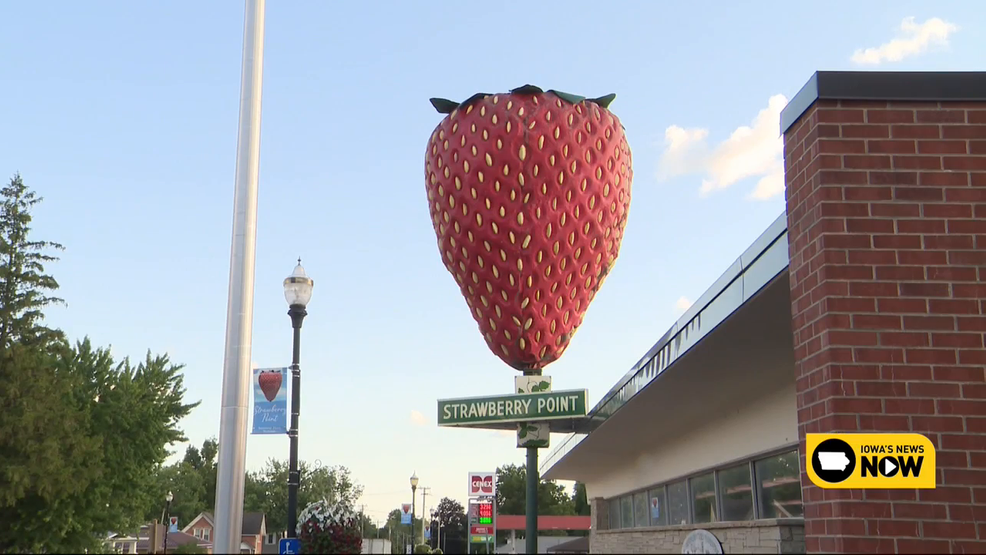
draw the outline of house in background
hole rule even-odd
[[[265,553],[264,546],[264,541],[267,536],[266,527],[266,518],[263,513],[255,512],[244,512],[241,534],[241,544],[239,553],[254,554]],[[212,512],[203,512],[194,518],[190,522],[181,532],[210,544],[214,542],[214,518]]]
[[[174,553],[179,547],[191,544],[200,548],[204,553],[209,554],[213,553],[213,547],[212,543],[179,531],[173,531],[167,533],[167,553]],[[163,552],[163,533],[166,528],[160,526],[161,536],[157,541],[156,549],[151,549],[150,529],[151,525],[145,525],[140,528],[134,546],[135,550],[129,553],[143,554]]]
[[[286,531],[277,533],[271,533],[269,532],[264,536],[262,550],[263,554],[279,554],[279,544],[280,540],[287,537]]]
[[[137,546],[139,539],[137,536],[132,536],[128,534],[118,533],[110,533],[105,541],[106,544],[113,552],[121,554],[137,554]]]

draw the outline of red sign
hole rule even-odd
[[[476,535],[485,536],[493,534],[493,530],[491,527],[477,526],[472,526],[470,530],[470,534],[475,536]]]
[[[492,496],[495,492],[495,482],[494,473],[469,473],[469,496]]]
[[[484,503],[478,505],[478,515],[480,519],[487,518],[492,518],[493,514],[493,507],[492,503]]]

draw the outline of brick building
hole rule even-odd
[[[986,73],[817,72],[782,112],[787,209],[598,404],[572,434],[546,458],[541,470],[545,478],[584,481],[593,509],[590,548],[593,553],[680,552],[685,536],[698,528],[713,533],[725,553],[959,553],[986,552],[986,108]],[[933,490],[821,490],[810,483],[805,473],[804,434],[830,432],[914,432],[926,435],[937,448],[937,487]]]

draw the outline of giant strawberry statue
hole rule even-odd
[[[617,258],[628,214],[632,177],[631,153],[620,120],[607,109],[615,95],[591,99],[527,85],[503,94],[477,94],[462,103],[441,99],[430,99],[440,113],[448,114],[432,133],[427,147],[425,174],[430,211],[444,264],[455,278],[490,349],[514,369],[527,372],[539,370],[561,356],[584,317],[587,308]]]

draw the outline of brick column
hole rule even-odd
[[[602,530],[609,530],[609,506],[607,501],[602,498],[594,498],[590,500],[590,515],[591,513],[590,527],[591,533]]]
[[[802,461],[805,433],[848,432],[917,432],[927,435],[938,449],[937,490],[819,490],[802,474],[807,552],[847,553],[986,553],[986,348],[986,73],[890,73],[818,72],[789,104],[781,116],[784,144],[792,306]]]

